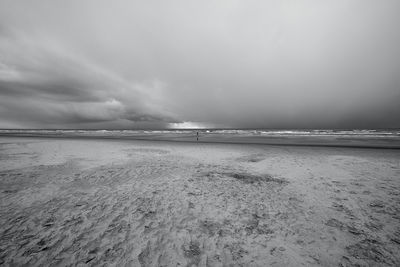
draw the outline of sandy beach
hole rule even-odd
[[[400,266],[400,150],[355,148],[275,146],[270,145],[161,142],[130,140],[32,138],[0,137],[0,265],[7,266],[251,266]]]

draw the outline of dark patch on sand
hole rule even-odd
[[[141,252],[138,256],[138,260],[142,267],[143,266],[149,266],[150,262],[150,258],[149,258],[151,250],[150,247],[150,242],[149,240],[146,246]]]
[[[186,266],[194,266],[192,265],[198,266],[199,263],[201,259],[201,255],[202,253],[200,247],[199,242],[195,241],[191,241],[191,242],[182,248],[184,252],[184,256],[189,260],[189,264]]]
[[[345,224],[342,222],[336,219],[332,218],[333,219],[329,219],[325,224],[328,226],[336,228],[343,230],[345,228]]]
[[[265,155],[263,154],[252,154],[250,155],[237,158],[237,161],[242,162],[246,162],[255,163],[263,161],[265,159]]]
[[[233,178],[243,183],[248,184],[274,183],[276,184],[283,185],[287,184],[288,182],[287,180],[280,178],[273,177],[272,175],[267,174],[259,175],[243,172],[206,172],[201,175],[201,176],[211,178],[217,178],[226,177]]]
[[[395,261],[392,258],[391,253],[384,249],[384,245],[376,240],[372,239],[365,239],[353,245],[347,246],[346,249],[349,255],[357,259],[365,260],[370,262],[371,266],[377,263],[381,264],[383,263],[392,265]]]
[[[273,183],[282,184],[287,183],[287,181],[283,179],[276,178],[268,174],[264,175],[256,175],[245,173],[226,173],[225,175],[236,179],[244,183],[251,183],[249,184],[258,183],[262,183],[260,182],[268,183],[272,182]]]
[[[200,228],[203,230],[201,231],[205,233],[209,236],[213,236],[217,233],[218,233],[221,228],[221,225],[217,222],[212,221],[214,220],[207,219],[205,220],[200,221]]]

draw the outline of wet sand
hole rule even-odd
[[[10,266],[14,265],[43,266],[53,265],[134,266],[400,266],[400,150],[355,148],[275,146],[243,144],[219,144],[164,142],[129,140],[30,138],[0,137],[0,265]]]
[[[187,142],[234,144],[251,144],[268,145],[291,146],[322,147],[372,148],[389,149],[400,149],[400,134],[398,131],[378,132],[374,132],[367,134],[358,134],[357,131],[345,134],[339,133],[312,133],[302,134],[298,132],[291,134],[262,134],[258,131],[244,130],[233,130],[229,133],[213,132],[190,130],[163,131],[161,134],[159,131],[148,131],[145,133],[138,131],[134,132],[130,131],[127,132],[115,130],[69,130],[0,130],[0,137],[6,137],[51,138],[90,139],[132,140],[151,141]]]

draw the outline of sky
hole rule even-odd
[[[98,0],[36,0],[0,0],[0,128],[145,129],[206,127],[227,128],[400,128],[400,0],[344,0],[214,1]]]

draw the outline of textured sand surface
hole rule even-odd
[[[0,265],[10,266],[14,265],[43,266],[53,265],[134,266],[366,266],[400,266],[400,150],[290,147],[247,145],[171,143],[167,142],[14,138],[2,137],[0,141]]]

